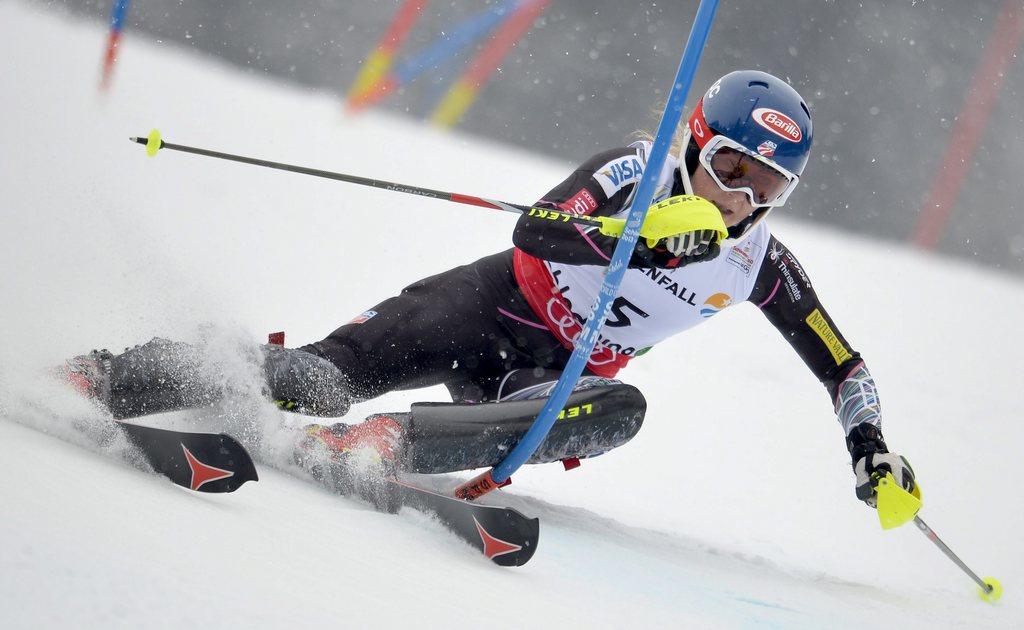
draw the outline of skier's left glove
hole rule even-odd
[[[897,484],[908,492],[913,492],[916,484],[913,471],[908,461],[902,456],[889,452],[878,427],[869,423],[862,423],[853,428],[847,438],[847,445],[850,451],[856,480],[856,497],[872,507],[877,507],[877,496],[876,487],[879,479],[887,473],[892,473]]]

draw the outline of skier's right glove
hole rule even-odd
[[[709,231],[687,233],[663,239],[650,248],[642,239],[637,244],[634,250],[634,260],[644,267],[674,268],[714,259],[720,252],[720,247],[717,241],[717,236],[713,231]]]
[[[850,451],[856,480],[856,497],[872,507],[877,507],[877,482],[887,473],[892,473],[897,484],[908,492],[913,492],[915,487],[915,479],[913,471],[906,458],[888,451],[879,428],[867,422],[854,426],[847,438],[847,445]]]

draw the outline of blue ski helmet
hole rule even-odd
[[[789,173],[791,186],[778,203],[756,208],[751,215],[738,224],[729,228],[729,237],[724,244],[734,244],[746,236],[770,211],[773,205],[781,205],[795,186],[807,163],[812,142],[813,131],[809,108],[795,89],[777,77],[761,71],[746,70],[731,72],[717,80],[699,100],[690,117],[679,162],[679,173],[687,193],[693,194],[690,177],[696,168],[702,168],[698,155],[713,138],[721,136],[741,146],[744,150]]]
[[[779,78],[761,71],[745,70],[731,72],[716,81],[698,102],[689,120],[690,135],[701,149],[715,135],[723,135],[798,176],[802,173],[808,160],[813,134],[810,112],[803,99],[795,89]]]

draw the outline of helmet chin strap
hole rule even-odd
[[[752,214],[737,225],[728,228],[729,236],[721,242],[721,247],[735,247],[745,239],[757,224],[764,220],[771,210],[771,206],[755,208]],[[685,192],[689,195],[695,195],[687,163],[686,156],[691,137],[690,126],[686,125],[682,138],[680,153],[677,159],[680,178]],[[701,168],[698,162],[695,167]]]

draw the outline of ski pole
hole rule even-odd
[[[883,476],[875,472],[876,509],[882,528],[887,530],[899,527],[912,520],[926,537],[930,540],[980,587],[979,597],[990,603],[997,601],[1002,595],[1002,586],[994,577],[979,578],[937,535],[917,514],[923,505],[920,484],[915,484],[913,490],[908,492],[898,484],[890,471]]]
[[[617,237],[621,235],[621,227],[603,217],[578,216],[570,213],[478,197],[460,193],[443,191],[306,167],[277,162],[166,142],[162,140],[158,131],[154,129],[147,137],[130,137],[130,141],[146,146],[148,156],[155,156],[158,150],[165,149],[308,175],[386,190],[427,197],[457,203],[530,216],[553,221],[600,228],[603,235]]]
[[[963,562],[937,535],[919,516],[915,516],[914,521],[921,532],[930,540],[980,587],[981,591],[979,594],[981,598],[989,602],[996,602],[1002,596],[1002,586],[996,578],[989,577],[982,579]]]

